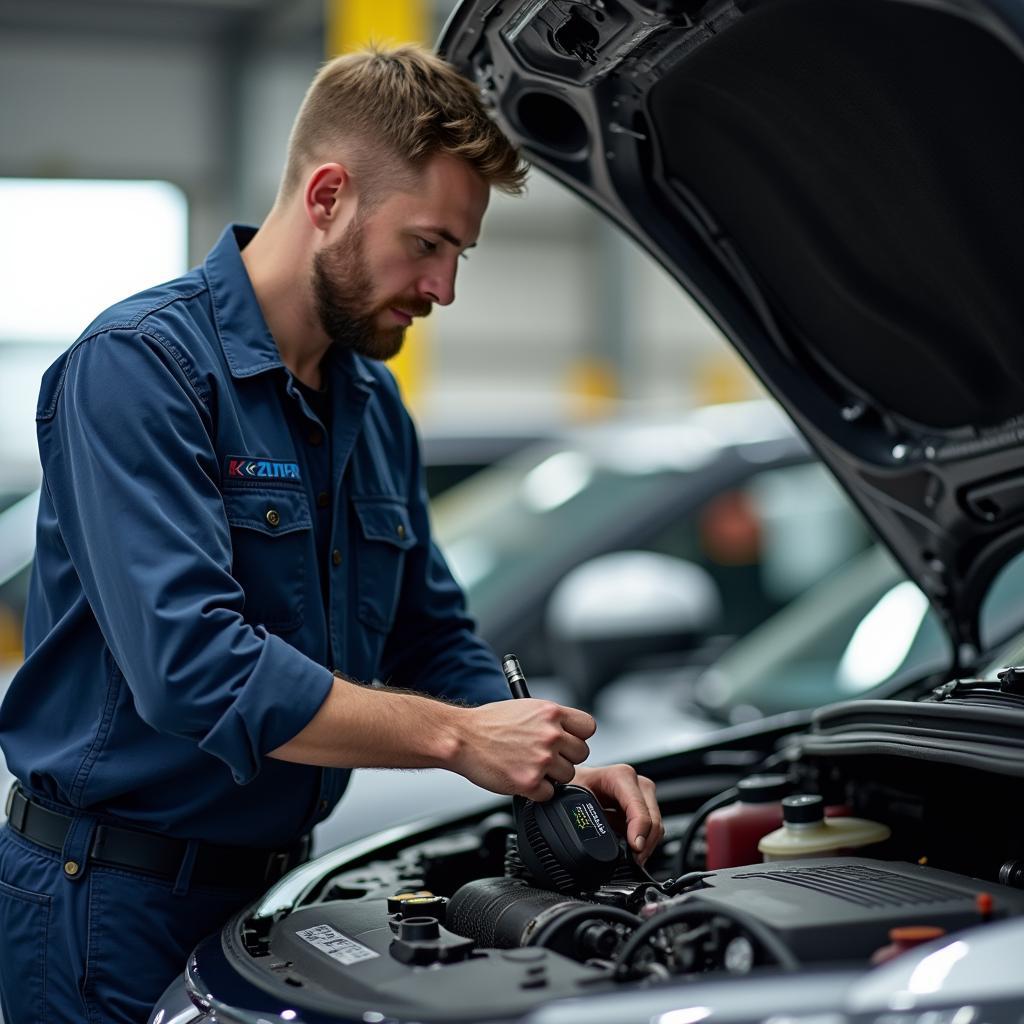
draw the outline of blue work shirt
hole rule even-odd
[[[308,724],[332,687],[332,667],[359,681],[378,681],[476,705],[509,696],[496,656],[475,635],[459,589],[431,538],[417,436],[388,369],[344,350],[331,350],[324,362],[331,412],[326,430],[282,362],[239,254],[255,229],[227,228],[201,268],[124,301],[103,313],[45,374],[36,415],[43,481],[26,625],[26,658],[0,709],[0,741],[11,770],[35,796],[54,805],[84,809],[114,821],[187,838],[265,847],[284,846],[326,817],[346,787],[348,771],[304,766],[265,757]]]

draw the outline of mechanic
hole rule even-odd
[[[44,478],[26,626],[26,659],[0,709],[0,743],[17,780],[0,840],[0,992],[7,1021],[139,1022],[182,968],[194,945],[308,854],[308,832],[337,804],[353,767],[447,768],[496,793],[548,798],[554,782],[574,779],[620,810],[628,840],[643,861],[663,834],[653,785],[628,766],[582,768],[595,722],[581,711],[537,699],[511,700],[496,656],[473,634],[460,591],[431,539],[416,435],[385,361],[397,353],[412,319],[453,301],[457,262],[476,242],[492,186],[518,195],[527,169],[486,113],[476,89],[436,56],[414,46],[348,55],[327,63],[311,84],[294,124],[279,195],[261,228],[227,228],[201,268],[119,303],[99,316],[44,376],[36,414]]]

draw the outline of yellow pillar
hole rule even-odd
[[[605,418],[613,413],[621,396],[617,371],[610,361],[596,356],[582,357],[569,366],[567,386],[570,397],[570,415],[575,419],[587,421]]]
[[[693,375],[692,389],[696,404],[716,404],[747,400],[760,394],[759,385],[746,365],[736,354],[724,349],[708,356],[699,362]]]
[[[332,57],[364,46],[371,42],[386,44],[398,44],[406,42],[426,43],[430,28],[426,0],[325,0],[326,44],[327,56]],[[408,402],[415,407],[425,385],[431,329],[428,323],[418,321],[407,330],[403,350],[389,364],[397,379]]]
[[[327,0],[326,20],[328,58],[373,42],[396,44],[411,42],[425,43],[430,28],[423,0]]]

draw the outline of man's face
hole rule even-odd
[[[320,324],[331,341],[372,359],[388,360],[399,352],[411,319],[428,315],[434,304],[447,305],[453,301],[457,263],[464,250],[475,244],[489,197],[488,185],[464,161],[440,155],[427,162],[412,191],[391,191],[366,214],[358,215],[313,256],[312,284]]]

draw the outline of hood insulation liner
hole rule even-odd
[[[677,64],[652,90],[649,108],[658,142],[659,175],[670,197],[676,182],[696,196],[734,245],[803,361],[830,374],[837,394],[862,389],[896,415],[933,428],[984,427],[1024,413],[1024,65],[997,37],[967,21],[926,7],[878,0],[776,0],[759,5]]]

